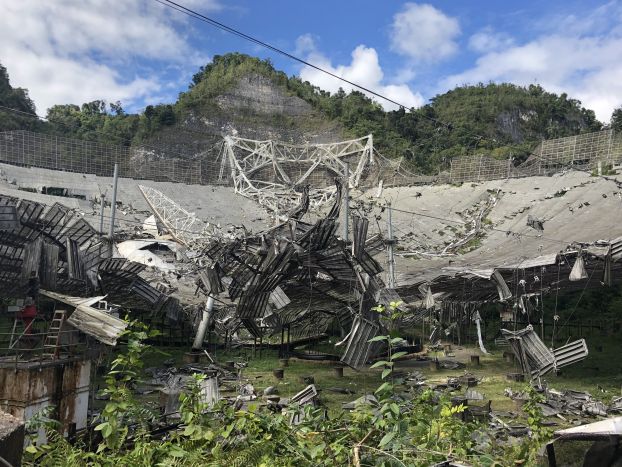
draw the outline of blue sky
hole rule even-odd
[[[433,96],[461,84],[507,81],[522,85],[536,82],[552,92],[565,92],[592,108],[601,120],[608,121],[612,110],[622,104],[622,1],[570,1],[455,1],[407,2],[372,0],[295,1],[275,0],[177,0],[184,5],[386,95],[409,106],[422,106]],[[138,111],[148,104],[173,101],[179,92],[185,90],[193,73],[214,55],[237,51],[271,59],[278,69],[297,75],[331,92],[345,85],[337,80],[167,8],[152,0],[0,0],[0,62],[8,68],[13,85],[28,88],[41,116],[54,103],[80,103],[99,98],[111,101],[121,100],[127,110]]]

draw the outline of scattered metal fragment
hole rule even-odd
[[[466,366],[466,365],[462,363],[457,361],[445,360],[440,360],[439,363],[441,368],[445,369],[449,369],[453,370],[463,368],[467,367]]]
[[[112,315],[107,308],[107,304],[103,303],[104,296],[86,298],[74,297],[43,290],[39,291],[43,295],[68,305],[74,308],[66,322],[70,325],[91,336],[103,343],[108,345],[115,346],[118,338],[127,327],[128,323]],[[106,309],[94,308],[92,305],[100,303],[105,305]]]
[[[342,394],[354,394],[355,392],[354,390],[346,388],[336,387],[329,387],[325,389],[327,391]]]
[[[354,319],[345,350],[341,359],[342,362],[354,368],[359,368],[366,364],[373,352],[373,349],[379,347],[379,343],[369,342],[374,336],[378,335],[380,329],[379,325],[359,316]]]
[[[265,396],[269,396],[276,395],[279,393],[278,389],[274,386],[269,386],[263,390],[263,395]]]
[[[534,331],[532,326],[530,325],[522,330],[514,331],[504,329],[500,330],[510,345],[524,373],[534,378],[538,378],[552,371],[557,371],[557,369],[584,359],[588,356],[588,351],[584,338],[554,350],[548,349],[539,337]]]
[[[465,393],[465,397],[469,400],[484,400],[484,398],[483,394],[479,392],[472,389],[468,389]]]
[[[290,399],[290,402],[295,403],[302,405],[308,404],[313,402],[317,399],[318,394],[317,390],[314,384],[310,384],[304,389],[299,392]]]
[[[543,225],[545,221],[541,220],[534,216],[530,215],[528,215],[527,220],[527,225],[538,231],[542,232],[544,230],[544,226]]]
[[[588,424],[555,431],[554,433],[555,439],[546,446],[549,467],[557,467],[556,445],[560,449],[560,444],[572,441],[590,441],[594,443],[591,446],[585,453],[583,466],[606,466],[618,465],[622,458],[622,454],[619,448],[620,439],[622,438],[622,417],[616,417]]]

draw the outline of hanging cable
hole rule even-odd
[[[304,65],[317,70],[339,80],[359,89],[400,107],[406,109],[410,107],[375,91],[366,87],[349,80],[330,71],[296,56],[281,49],[231,27],[189,8],[170,0],[153,0],[158,3],[222,30],[279,54]],[[449,127],[449,125],[426,115],[421,115],[422,117],[439,124]]]

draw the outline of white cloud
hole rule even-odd
[[[486,53],[479,58],[473,68],[449,77],[444,82],[444,88],[451,88],[458,85],[492,81],[499,82],[510,82],[521,85],[526,85],[537,82],[547,90],[558,93],[565,92],[570,96],[581,100],[584,106],[593,110],[601,121],[608,121],[613,109],[622,103],[622,37],[616,34],[600,36],[568,36],[557,34],[544,36],[524,44]]]
[[[194,66],[207,61],[206,57],[194,51],[180,30],[187,18],[148,0],[119,1],[115,0],[59,0],[51,1],[29,0],[0,0],[0,7],[3,13],[0,23],[0,62],[8,69],[13,85],[28,88],[40,115],[52,104],[79,103],[100,98],[112,101],[121,99],[126,105],[148,99],[164,86],[160,81],[159,71],[149,66],[140,72],[148,77],[135,76],[137,63],[144,60],[167,61]],[[202,10],[219,7],[216,1],[201,2]]]
[[[295,55],[306,55],[312,53],[316,51],[315,41],[314,36],[308,33],[300,36],[296,39],[295,46]]]
[[[415,93],[405,84],[385,84],[383,80],[384,74],[379,62],[376,50],[362,45],[357,46],[351,54],[352,59],[350,64],[333,66],[330,60],[317,50],[313,39],[309,34],[298,37],[296,48],[307,52],[306,57],[309,62],[334,74],[387,97],[402,104],[408,108],[419,107],[425,102],[420,93]],[[300,78],[304,81],[308,81],[326,91],[336,92],[340,87],[347,91],[360,90],[340,80],[313,68],[306,66],[300,72]],[[387,110],[395,110],[397,106],[383,99],[378,98],[369,93],[365,93],[377,101]]]
[[[10,54],[6,56],[12,83],[28,88],[30,96],[35,101],[39,115],[43,115],[46,109],[56,104],[71,103],[79,104],[101,98],[110,101],[133,102],[138,98],[149,98],[152,94],[158,92],[161,88],[160,82],[152,78],[148,79],[136,77],[128,81],[123,79],[114,69],[91,61],[77,61],[56,56],[49,56],[43,59],[38,55],[27,50],[21,50],[14,54]],[[11,66],[10,63],[19,63],[19,67]]]
[[[445,89],[458,85],[492,81],[506,81],[521,85],[538,83],[547,90],[558,93],[566,92],[570,97],[579,99],[585,107],[594,110],[598,119],[604,122],[609,122],[612,110],[622,104],[622,2],[612,1],[592,8],[584,14],[578,13],[562,15],[535,20],[533,25],[541,34],[521,44],[509,43],[484,52],[471,68],[447,78],[442,84]]]
[[[552,17],[546,17],[536,21],[536,26],[544,33],[552,29],[563,32],[567,35],[574,35],[607,34],[615,31],[619,32],[622,25],[622,6],[619,0],[612,0],[599,6],[593,5],[589,6],[587,11],[575,14],[561,13]]]
[[[459,49],[455,39],[460,35],[460,26],[457,19],[448,16],[431,5],[427,4],[406,3],[401,11],[394,16],[390,34],[392,50],[418,61],[427,61],[432,62],[441,60],[454,54]]]
[[[504,33],[495,32],[492,28],[487,27],[470,36],[468,45],[470,49],[476,52],[484,53],[506,48],[513,45],[514,41],[510,36]]]

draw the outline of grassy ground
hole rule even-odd
[[[284,368],[284,378],[280,381],[273,376],[272,370],[280,367],[277,352],[264,350],[261,358],[252,356],[252,351],[242,351],[218,352],[214,357],[221,363],[228,361],[249,362],[242,374],[259,391],[269,386],[277,386],[281,397],[291,397],[307,385],[302,380],[302,376],[313,376],[322,401],[333,411],[339,410],[342,403],[351,401],[365,394],[371,394],[381,383],[379,369],[357,371],[345,367],[343,378],[337,377],[333,370],[335,363],[290,359],[288,367]],[[467,369],[433,371],[427,362],[405,361],[397,363],[396,370],[409,371],[417,370],[425,375],[429,383],[445,383],[448,377],[459,376],[468,371],[483,380],[475,389],[483,394],[486,400],[492,400],[492,409],[498,411],[516,411],[514,402],[503,394],[506,387],[518,392],[525,387],[525,383],[516,383],[505,378],[507,373],[521,371],[514,365],[503,360],[503,349],[490,349],[491,355],[482,355],[478,348],[453,346],[454,357],[437,356],[442,360],[456,360],[467,364]],[[619,359],[622,344],[619,339],[603,337],[592,343],[590,354],[585,361],[565,368],[559,375],[547,375],[546,380],[549,386],[560,390],[569,389],[588,391],[595,397],[606,402],[613,397],[622,395],[622,366]],[[163,360],[171,358],[180,366],[186,348],[165,348],[166,355],[152,354],[145,360],[145,367],[162,365]],[[480,355],[481,366],[470,366],[470,355]],[[355,394],[341,394],[329,390],[329,388],[343,388],[351,390]],[[602,346],[602,351],[595,350],[597,345]],[[235,394],[224,392],[225,396]]]
[[[317,388],[320,392],[321,400],[332,410],[340,409],[343,402],[349,402],[362,395],[372,393],[380,384],[380,373],[376,370],[368,370],[356,371],[349,368],[344,368],[344,374],[342,378],[337,377],[334,372],[335,362],[319,362],[302,360],[291,358],[287,367],[284,368],[284,379],[278,380],[273,374],[273,370],[280,367],[277,350],[263,350],[261,359],[257,355],[254,359],[251,352],[242,350],[227,352],[221,351],[212,356],[221,364],[228,361],[243,362],[248,362],[248,366],[242,371],[242,378],[253,384],[258,393],[269,386],[276,386],[281,397],[291,397],[308,385],[301,378],[307,376],[313,376]],[[145,360],[145,368],[162,365],[163,360],[174,358],[175,365],[183,365],[183,354],[189,349],[185,348],[163,348],[164,354],[151,354]],[[328,388],[347,388],[355,394],[342,394],[328,390]],[[234,396],[235,392],[223,392],[222,396]]]
[[[306,386],[302,376],[313,376],[322,401],[328,408],[332,417],[342,413],[342,403],[351,401],[366,394],[371,394],[381,383],[379,369],[357,371],[345,367],[343,378],[337,377],[333,369],[336,363],[307,361],[292,358],[284,369],[284,380],[277,380],[271,371],[280,367],[277,351],[263,351],[262,357],[253,357],[250,350],[228,352],[218,352],[212,356],[223,365],[226,361],[247,362],[248,366],[243,370],[242,377],[253,384],[258,393],[268,386],[277,386],[281,397],[291,397]],[[478,348],[453,346],[454,357],[438,356],[442,360],[455,360],[467,364],[466,369],[434,371],[427,361],[410,360],[399,362],[396,371],[418,371],[424,374],[428,383],[446,383],[448,377],[461,376],[467,371],[482,379],[475,389],[484,395],[485,400],[490,400],[493,411],[514,413],[517,417],[512,421],[507,415],[500,415],[509,424],[520,424],[525,422],[524,415],[504,393],[506,387],[518,392],[526,387],[526,383],[516,383],[507,379],[505,374],[520,371],[517,367],[503,359],[503,349],[492,348],[489,355],[482,355]],[[546,380],[548,386],[559,390],[570,389],[589,391],[594,397],[608,402],[611,398],[621,395],[622,381],[622,366],[619,361],[621,344],[620,340],[612,337],[602,337],[587,343],[591,349],[589,357],[584,361],[566,368],[558,375],[547,375]],[[558,465],[580,466],[590,443],[574,442],[556,443]],[[162,367],[165,360],[172,360],[177,367],[183,365],[183,355],[189,348],[169,348],[160,349],[165,353],[151,353],[144,358],[145,367]],[[144,397],[145,404],[154,408],[159,404],[157,392]],[[572,420],[563,421],[556,418],[551,418],[557,424],[555,430],[572,424]],[[481,364],[477,366],[470,366],[470,355],[479,355]],[[333,392],[328,388],[347,388],[354,394],[344,394]],[[222,392],[222,396],[236,396],[236,390]],[[104,401],[97,401],[99,406],[103,406]],[[457,393],[463,393],[464,388]]]

